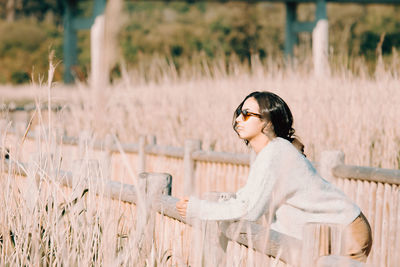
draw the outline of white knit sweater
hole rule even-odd
[[[235,220],[244,219],[250,221],[256,221],[263,215],[271,219],[271,229],[302,240],[303,226],[308,222],[333,223],[348,225],[360,214],[360,208],[347,198],[343,192],[327,181],[320,177],[308,159],[303,156],[291,143],[284,139],[277,137],[271,141],[260,151],[251,167],[246,185],[236,192],[236,197],[225,201],[213,202],[191,197],[188,204],[187,215],[188,219],[197,218],[204,220]]]

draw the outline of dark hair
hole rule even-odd
[[[272,126],[270,130],[278,137],[284,138],[293,144],[303,153],[304,149],[304,145],[294,136],[295,132],[293,125],[293,117],[291,112],[288,106],[284,100],[277,95],[271,92],[265,91],[255,91],[248,95],[239,105],[236,109],[234,113],[233,120],[233,128],[236,133],[236,118],[240,115],[244,102],[248,99],[253,97],[257,101],[259,108],[259,112],[261,115],[261,120],[265,120],[265,125],[262,132],[268,133],[264,131],[268,127],[268,123],[271,122]],[[248,142],[246,139],[246,145]]]

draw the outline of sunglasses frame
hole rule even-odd
[[[241,114],[243,118],[243,121],[247,121],[249,118],[250,117],[252,116],[257,117],[261,119],[261,114],[250,112],[246,110],[240,110],[238,117]]]

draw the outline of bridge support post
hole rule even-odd
[[[91,29],[91,66],[92,82],[95,81],[95,86],[104,82],[102,81],[108,81],[108,74],[107,67],[104,63],[104,53],[105,21],[104,12],[106,4],[106,0],[94,0],[92,16],[88,18],[79,18],[75,17],[77,8],[76,3],[78,1],[72,1],[64,0],[65,11],[64,16],[64,46],[63,48],[64,52],[63,56],[64,68],[64,83],[73,83],[74,79],[72,71],[72,67],[77,64],[77,31],[83,29]]]
[[[296,21],[297,17],[296,12],[297,7],[297,3],[293,2],[287,2],[286,5],[286,18],[285,33],[285,37],[284,52],[287,59],[293,57],[293,50],[294,46],[297,42],[297,34],[294,30],[294,25]]]
[[[95,88],[100,88],[104,86],[108,83],[109,78],[106,64],[105,59],[105,55],[108,51],[105,51],[105,15],[104,13],[106,2],[105,0],[94,0],[93,17],[93,23],[91,27],[91,45],[90,43],[91,51],[91,85]]]
[[[107,51],[105,51],[105,15],[103,14],[96,17],[90,31],[91,63],[91,85],[95,88],[100,88],[104,86],[108,80],[108,76],[106,74],[106,68],[105,63],[104,56]]]
[[[314,72],[316,76],[323,76],[329,74],[328,53],[329,44],[328,23],[327,15],[326,10],[326,4],[325,0],[316,0],[316,11],[315,16],[316,20],[315,22],[315,26],[312,33],[312,50],[313,56]]]
[[[77,34],[76,29],[74,29],[72,21],[73,21],[73,13],[76,7],[69,1],[65,1],[64,25],[64,38],[63,49],[64,73],[63,78],[65,83],[73,83],[74,79],[72,72],[72,67],[77,64]]]

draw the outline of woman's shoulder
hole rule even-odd
[[[280,137],[276,137],[267,144],[263,149],[257,156],[255,163],[259,163],[263,165],[269,163],[275,165],[279,165],[280,162],[285,162],[289,159],[293,159],[294,157],[298,157],[296,148],[288,141]]]
[[[275,137],[270,143],[272,152],[273,151],[277,151],[289,153],[294,153],[298,154],[299,152],[298,150],[292,143],[285,139],[280,137]]]
[[[303,154],[293,145],[289,141],[285,139],[280,137],[276,137],[270,141],[266,147],[264,147],[262,151],[257,155],[256,162],[260,162],[260,163],[264,164],[268,162],[274,165],[278,165],[281,163],[293,165],[297,162],[303,162],[305,158]]]
[[[303,154],[289,141],[285,139],[280,137],[276,137],[271,141],[270,154],[271,155],[278,161],[280,161],[288,164],[291,166],[300,166],[307,165],[307,166],[311,164]]]

